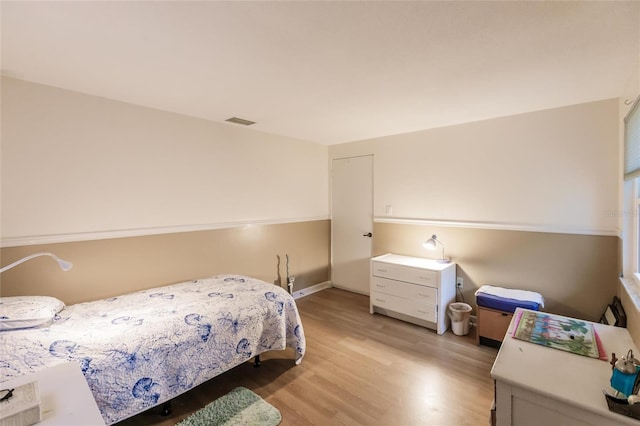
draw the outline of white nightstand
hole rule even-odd
[[[83,426],[105,425],[96,403],[79,366],[76,362],[68,362],[41,370],[35,373],[16,378],[0,383],[0,389],[13,388],[37,380],[41,401],[42,421],[36,425]]]

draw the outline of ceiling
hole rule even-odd
[[[219,122],[234,116],[258,122],[250,128],[325,144],[335,144],[616,97],[636,96],[640,80],[640,2],[556,2],[480,2],[327,1],[189,2],[183,1],[35,2],[1,1],[1,61],[2,75]]]

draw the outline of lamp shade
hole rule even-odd
[[[426,240],[423,245],[426,248],[430,250],[435,250],[437,246],[436,242],[437,238],[437,236],[436,235],[432,235],[432,237]]]

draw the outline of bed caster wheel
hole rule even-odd
[[[165,417],[171,414],[172,412],[171,403],[169,402],[165,402],[162,407],[161,416]]]

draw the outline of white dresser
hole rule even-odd
[[[443,264],[431,259],[418,258],[393,254],[385,254],[371,259],[370,296],[370,314],[376,312],[436,330],[438,334],[442,334],[449,328],[450,322],[447,312],[450,303],[455,302],[456,283],[456,265],[452,263]]]
[[[606,361],[578,355],[512,338],[516,321],[512,320],[495,361],[491,373],[496,385],[496,426],[532,426],[547,425],[580,426],[590,425],[597,426],[639,425],[640,421],[609,411],[602,390],[615,394],[608,384],[612,373],[611,365]],[[633,341],[627,330],[622,328],[593,323],[606,353],[610,358],[612,351],[619,356],[626,354],[629,348],[638,353]],[[516,319],[521,307],[513,314]]]

